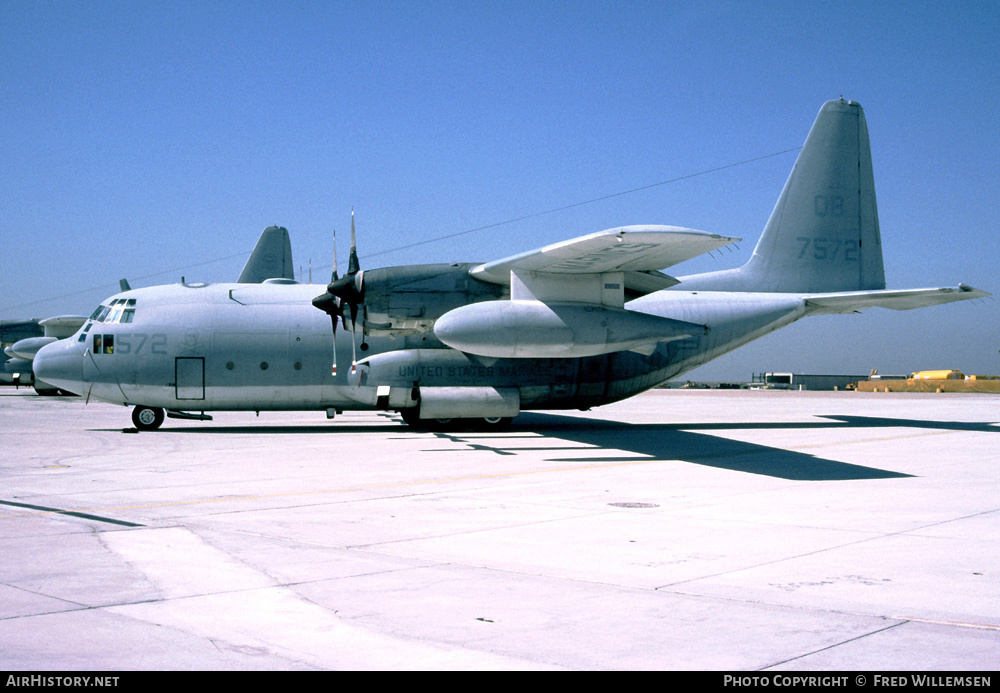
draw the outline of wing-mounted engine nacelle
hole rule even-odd
[[[437,319],[454,308],[471,303],[505,298],[509,293],[509,287],[486,282],[474,278],[468,273],[474,263],[403,266],[369,270],[365,271],[365,333],[374,336],[388,336],[424,333],[431,331]]]
[[[487,301],[457,308],[440,317],[434,328],[435,334],[441,342],[457,350],[491,358],[571,358],[593,356],[617,351],[634,350],[651,354],[657,343],[704,335],[709,331],[707,326],[597,304],[544,302],[533,300]]]
[[[5,353],[12,358],[25,360],[30,362],[41,348],[53,342],[57,341],[57,337],[47,336],[23,339],[6,348]]]

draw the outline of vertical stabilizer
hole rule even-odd
[[[294,272],[289,234],[285,227],[271,226],[263,231],[256,245],[238,279],[237,283],[260,283],[267,279],[274,278],[294,279]]]
[[[740,269],[684,278],[677,288],[683,290],[688,288],[798,293],[850,291],[884,289],[885,283],[869,136],[863,109],[855,102],[841,99],[827,102],[819,112],[750,260]]]

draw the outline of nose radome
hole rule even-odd
[[[85,389],[83,379],[83,352],[78,346],[77,342],[68,340],[61,340],[42,347],[36,354],[32,364],[35,379],[64,390],[80,395]]]

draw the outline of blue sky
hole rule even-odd
[[[799,147],[823,101],[843,95],[864,105],[871,135],[887,280],[892,289],[966,284],[998,292],[997,220],[1000,215],[999,3],[991,2],[434,2],[0,2],[0,227],[6,255],[0,288],[0,317],[5,319],[88,313],[126,277],[136,286],[188,280],[234,281],[263,227],[276,223],[289,228],[297,266],[312,263],[316,282],[329,275],[332,228],[338,228],[344,262],[351,207],[356,210],[362,266],[490,260],[593,231],[628,224],[676,224],[746,239],[735,254],[701,258],[671,270],[677,275],[736,266],[748,258],[793,163],[794,152],[544,215],[538,213]],[[1000,373],[1000,303],[989,300],[900,313],[881,310],[805,320],[693,372],[703,379],[747,379],[753,371],[780,370],[832,373],[958,368],[970,373]],[[527,216],[525,220],[401,250],[403,246]]]

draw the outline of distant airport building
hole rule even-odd
[[[992,375],[966,375],[961,371],[954,369],[916,371],[906,376],[898,376],[894,379],[884,376],[880,380],[871,379],[867,382],[859,382],[857,388],[861,392],[901,392],[1000,393],[1000,376]]]
[[[860,375],[829,375],[803,374],[784,372],[767,372],[753,374],[750,388],[757,388],[803,390],[843,390],[853,386],[860,381],[865,381],[870,377],[866,374]]]

